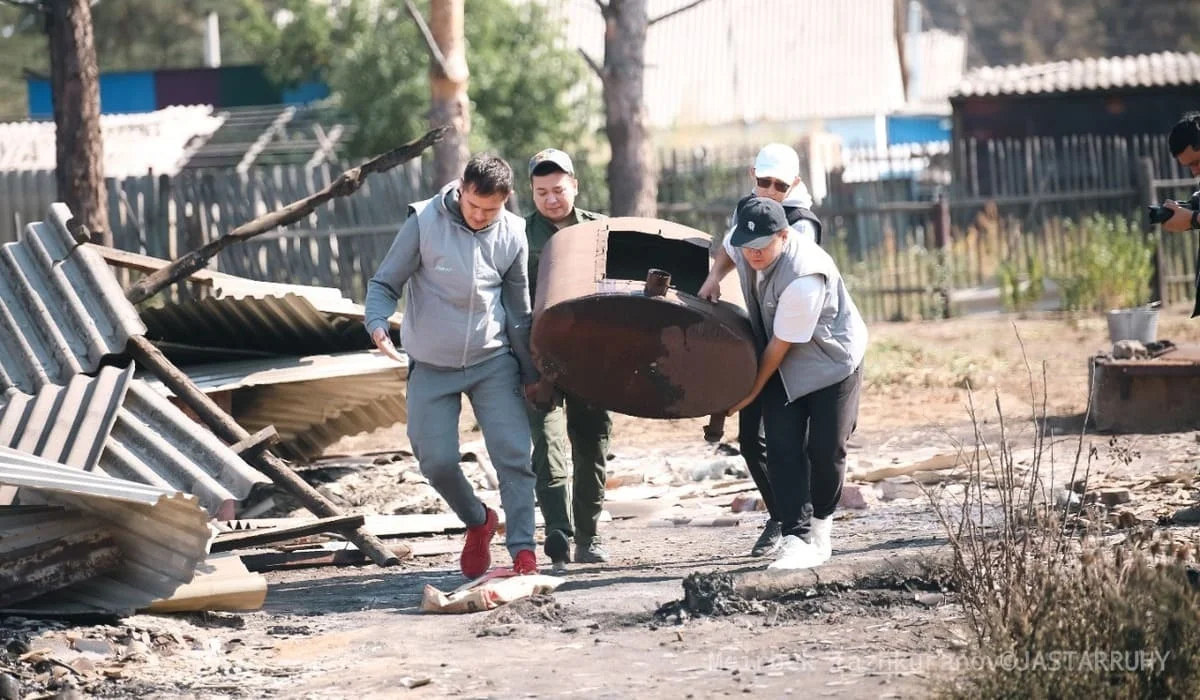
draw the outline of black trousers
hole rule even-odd
[[[856,427],[862,378],[862,366],[840,382],[800,397],[789,403],[778,372],[766,385],[760,398],[766,439],[768,480],[774,507],[771,515],[780,521],[782,534],[808,539],[812,518],[828,518],[833,514],[840,499],[845,472],[846,444]]]
[[[741,453],[745,460],[749,472],[756,485],[766,507],[771,520],[779,521],[779,515],[775,506],[767,469],[767,448],[763,422],[762,400],[761,396],[739,412],[738,440]]]

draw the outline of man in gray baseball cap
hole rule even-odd
[[[603,506],[607,473],[606,462],[612,426],[610,414],[570,395],[564,395],[562,407],[532,407],[529,412],[533,445],[532,456],[538,502],[545,521],[544,551],[555,571],[564,570],[569,560],[570,537],[575,539],[574,562],[592,564],[608,562],[609,554],[601,545],[598,526]],[[561,150],[549,148],[536,153],[529,161],[530,181],[535,211],[525,218],[529,247],[529,276],[532,296],[536,299],[540,259],[543,248],[557,231],[580,222],[596,220],[603,216],[574,206],[579,186],[571,158]],[[572,466],[568,467],[568,447]]]

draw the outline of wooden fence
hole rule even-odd
[[[874,179],[852,182],[845,171],[833,171],[825,184],[828,194],[816,209],[825,224],[825,246],[837,259],[869,321],[937,317],[954,312],[956,301],[994,287],[1002,262],[1027,275],[1026,260],[1038,259],[1049,277],[1062,273],[1068,251],[1080,242],[1074,223],[1094,214],[1125,218],[1144,230],[1144,204],[1170,196],[1186,199],[1193,183],[1170,156],[1163,137],[1126,138],[1083,138],[956,142],[952,148],[903,154],[883,153],[872,163],[868,154],[858,153],[859,172],[876,172]],[[171,259],[238,225],[326,186],[341,170],[332,164],[309,169],[296,165],[260,167],[242,175],[230,170],[187,170],[173,176],[146,176],[107,181],[110,220],[116,247]],[[228,249],[217,259],[220,270],[262,280],[338,287],[350,298],[362,300],[366,283],[394,237],[408,204],[434,191],[417,160],[383,175],[370,177],[358,194],[323,205],[305,222]],[[734,202],[751,188],[749,169],[755,149],[710,149],[663,157],[658,215],[718,236],[724,235]],[[55,191],[52,172],[0,173],[0,242],[14,239],[20,225],[43,217]],[[1153,231],[1158,250],[1154,292],[1167,303],[1192,297],[1197,242],[1194,235],[1172,236]]]
[[[116,248],[170,259],[176,257],[249,220],[324,188],[341,170],[326,164],[310,170],[298,165],[258,167],[242,175],[232,170],[185,170],[174,176],[165,175],[107,179],[107,190],[110,224]],[[338,287],[349,297],[362,300],[366,283],[389,246],[405,214],[405,205],[429,195],[431,188],[417,160],[385,173],[372,176],[353,197],[336,199],[316,210],[306,221],[227,249],[220,254],[216,266],[222,271],[261,280]],[[0,230],[0,241],[14,240],[21,224],[42,219],[55,196],[53,172],[0,173]]]
[[[906,171],[912,164],[897,162],[894,154],[881,153],[871,169],[894,175],[863,182],[846,182],[838,170],[829,174],[826,198],[815,208],[825,225],[824,247],[837,259],[865,316],[875,321],[939,317],[965,308],[973,298],[990,295],[998,306],[997,277],[1001,263],[1011,267],[1018,276],[1028,276],[1031,258],[1049,279],[1065,274],[1068,254],[1087,235],[1080,223],[1094,215],[1125,219],[1135,231],[1147,230],[1144,205],[1170,196],[1185,200],[1195,183],[1170,155],[1164,136],[1124,138],[1083,136],[1066,138],[960,142],[952,145],[949,160],[929,152],[923,172]],[[754,155],[742,153],[738,163],[712,166],[719,176],[683,171],[664,176],[663,182],[686,183],[694,193],[717,192],[711,199],[660,202],[660,214],[720,237],[727,228],[733,205],[751,186],[746,170]],[[1197,243],[1194,236],[1177,236],[1149,230],[1157,245],[1157,276],[1152,282],[1154,297],[1169,303],[1192,297]],[[669,199],[673,190],[659,187]]]

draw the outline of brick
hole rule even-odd
[[[731,507],[732,512],[738,513],[749,512],[761,512],[766,510],[765,504],[761,497],[751,494],[739,494],[733,500]]]
[[[843,487],[839,507],[847,509],[864,510],[877,503],[879,497],[874,487],[868,484],[846,483]]]

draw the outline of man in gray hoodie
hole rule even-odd
[[[394,313],[403,288],[408,287],[400,339],[409,359],[407,434],[423,474],[468,528],[460,563],[463,575],[474,580],[491,568],[490,544],[498,528],[498,515],[481,501],[460,468],[458,429],[462,395],[469,399],[499,481],[502,507],[506,516],[506,542],[516,574],[537,573],[534,549],[534,474],[531,464],[531,440],[525,402],[536,398],[539,378],[529,351],[531,310],[527,269],[528,247],[524,220],[503,208],[514,184],[511,166],[499,157],[483,154],[471,157],[460,180],[447,185],[433,198],[409,205],[408,216],[368,288],[365,303],[366,327],[379,351],[396,360],[404,360],[389,338],[387,318]]]

